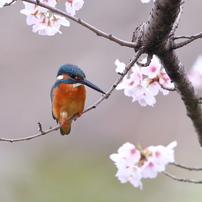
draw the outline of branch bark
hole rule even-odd
[[[138,27],[134,33],[132,41],[136,43],[135,52],[141,47],[143,47],[145,53],[152,55],[154,54],[158,56],[167,73],[175,85],[176,90],[180,95],[185,105],[188,117],[190,117],[197,133],[200,145],[202,146],[202,109],[199,103],[199,97],[195,91],[193,85],[189,80],[187,76],[183,65],[178,58],[174,50],[173,32],[173,28],[180,12],[181,6],[183,2],[180,0],[155,0],[150,16],[147,22]]]

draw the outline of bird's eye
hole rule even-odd
[[[68,75],[73,79],[76,79],[76,76],[73,74]]]
[[[75,74],[70,74],[70,77],[75,80],[80,80],[82,78],[74,75]]]

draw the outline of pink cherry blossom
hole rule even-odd
[[[173,149],[177,146],[177,142],[175,141],[171,143],[166,147],[162,146],[163,145],[155,146],[151,146],[147,148],[149,153],[150,151],[152,155],[148,155],[148,159],[152,160],[156,164],[166,164],[172,162],[174,162],[174,151]]]
[[[115,176],[118,178],[121,183],[124,183],[129,182],[135,187],[140,187],[141,190],[142,188],[142,184],[141,179],[144,178],[155,178],[158,174],[160,172],[164,171],[167,164],[173,162],[174,162],[174,149],[177,145],[177,141],[175,141],[171,143],[166,147],[162,146],[163,145],[155,146],[151,146],[143,150],[138,150],[133,144],[129,143],[128,142],[124,144],[119,148],[117,153],[110,155],[110,159],[114,162],[118,170]]]
[[[171,89],[175,88],[174,87],[174,83],[172,83],[172,82],[167,73],[166,73],[164,68],[159,72],[158,76],[159,80],[159,84],[163,86],[164,87],[159,89],[164,95],[166,95],[170,92],[168,90],[164,89],[165,88],[166,88]]]
[[[134,145],[130,143],[126,142],[128,143],[123,144],[118,150],[118,152],[119,153],[110,155],[111,161],[112,159],[115,163],[115,164],[117,167],[122,169],[123,168],[134,166],[134,164],[138,162],[140,160],[141,154],[140,156],[140,151],[136,149]]]
[[[115,176],[119,179],[121,183],[125,183],[129,181],[133,186],[138,187],[140,186],[141,189],[142,185],[142,184],[140,180],[141,178],[141,171],[137,164],[139,161],[141,156],[140,151],[136,149],[134,145],[130,143],[125,143],[118,149],[118,153],[117,153],[110,155],[111,160],[114,161],[115,164],[118,169],[118,170]]]
[[[158,58],[154,55],[151,61],[151,62],[148,67],[142,67],[141,71],[143,72],[141,73],[147,76],[152,79],[156,77],[159,72],[161,68],[161,64]],[[142,62],[144,63],[144,59]]]
[[[165,166],[169,163],[175,162],[174,161],[174,151],[173,149],[177,146],[177,142],[175,141],[171,143],[166,147],[162,146],[163,145],[155,146],[151,146],[146,149],[146,151],[147,155],[145,155],[146,159],[142,167],[142,174],[143,178],[154,178],[156,177],[158,172],[161,172],[165,170]]]
[[[161,88],[161,86],[160,86],[158,81],[154,81],[150,79],[145,79],[143,83],[144,86],[148,88],[149,92],[154,96],[156,96],[159,92],[159,91]]]
[[[143,76],[141,70],[139,66],[135,64],[131,69],[132,69],[132,74],[130,76],[131,80],[137,83],[141,83],[142,81]]]
[[[118,85],[116,89],[119,90],[124,90],[124,94],[129,97],[132,97],[132,102],[138,101],[141,106],[153,106],[156,102],[155,96],[161,91],[164,95],[166,95],[170,92],[166,88],[170,89],[174,88],[174,84],[171,81],[164,69],[160,69],[162,68],[158,58],[154,55],[148,67],[141,67],[136,64],[131,68],[131,72],[130,76],[129,73],[123,78],[122,82]],[[119,61],[119,60],[115,60],[115,65],[117,66],[116,71],[122,73],[125,68],[125,64]],[[146,63],[146,59],[145,59],[141,62]]]
[[[144,165],[141,167],[141,170],[142,178],[156,178],[158,173],[158,170],[160,170],[161,165],[156,165],[151,161],[145,161]],[[164,166],[163,166],[164,168],[166,167]],[[163,168],[162,171],[164,170]]]

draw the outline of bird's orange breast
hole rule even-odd
[[[53,91],[52,105],[52,109],[54,117],[61,123],[65,122],[75,114],[83,111],[86,97],[86,91],[84,86],[82,85],[75,87],[74,88],[73,84],[60,83]]]

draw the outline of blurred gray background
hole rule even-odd
[[[94,201],[99,202],[162,201],[166,202],[175,201],[201,201],[202,194],[200,185],[177,182],[161,174],[155,179],[149,179],[143,180],[143,190],[136,189],[129,184],[121,184],[114,176],[117,170],[108,156],[113,153],[125,142],[130,142],[136,145],[140,143],[143,148],[152,145],[166,145],[175,140],[179,143],[176,149],[176,161],[189,166],[202,166],[202,155],[192,123],[186,115],[185,109],[179,95],[175,92],[165,96],[158,94],[155,107],[141,107],[137,102],[132,103],[130,98],[124,96],[123,91],[114,91],[110,98],[101,103],[98,108],[87,113],[73,123],[71,135],[67,136],[61,136],[58,130],[54,132],[33,140],[14,143],[0,142],[0,202],[47,202],[70,201],[85,202]],[[19,1],[14,5],[0,9],[0,24],[1,28],[0,37],[0,87],[1,91],[0,102],[0,137],[9,138],[16,138],[29,136],[38,133],[38,127],[37,122],[41,122],[44,130],[56,125],[51,114],[50,90],[55,80],[59,66],[68,62],[76,64],[84,70],[88,79],[106,92],[118,76],[115,72],[115,67],[114,63],[117,58],[121,61],[127,63],[134,54],[132,49],[120,46],[106,39],[97,36],[93,33],[80,25],[70,21],[70,28],[62,27],[63,35],[57,34],[53,37],[41,36],[32,32],[32,27],[26,24],[26,17],[19,12],[25,6]],[[104,31],[125,40],[131,41],[132,33],[138,25],[147,20],[153,3],[143,4],[138,0],[93,0],[95,1],[85,0],[84,6],[76,15],[87,22]],[[191,35],[202,31],[201,17],[202,0],[185,1],[184,9],[177,35]],[[199,40],[177,51],[180,59],[185,66],[187,71],[192,66],[198,55],[202,53],[202,40]],[[198,172],[189,172],[168,165],[167,170],[177,176],[198,179],[202,179],[202,174]],[[91,105],[100,98],[100,94],[88,88],[87,95],[86,107]],[[60,0],[59,7],[64,10],[64,1]]]

